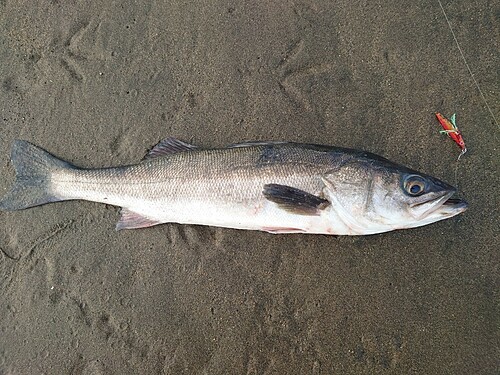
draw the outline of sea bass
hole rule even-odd
[[[142,228],[169,222],[265,231],[273,233],[301,233],[343,235],[365,235],[421,226],[452,217],[466,210],[467,202],[450,197],[456,192],[455,188],[435,178],[408,168],[371,153],[338,147],[282,142],[252,142],[236,144],[220,149],[204,149],[173,138],[167,138],[154,147],[142,161],[133,165],[96,169],[82,169],[61,160],[26,141],[16,140],[10,156],[16,172],[16,179],[12,188],[0,202],[0,209],[6,211],[19,210],[51,202],[80,199],[98,202],[122,207],[116,230]]]

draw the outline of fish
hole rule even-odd
[[[288,142],[244,142],[217,149],[207,149],[172,138],[166,138],[152,148],[140,162],[124,166],[89,169],[77,167],[24,140],[16,140],[12,145],[11,159],[16,175],[12,188],[0,201],[0,211],[13,211],[64,200],[87,200],[121,207],[117,230],[143,228],[165,223],[189,224],[263,231],[275,234],[298,233],[336,235],[367,235],[422,226],[458,215],[468,209],[465,200],[453,198],[456,188],[436,178],[392,162],[380,156],[368,152],[338,147]]]

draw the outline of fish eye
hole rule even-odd
[[[404,184],[404,188],[407,193],[412,196],[418,196],[424,193],[426,185],[425,181],[419,176],[413,175],[406,177]]]

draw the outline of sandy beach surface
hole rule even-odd
[[[361,237],[281,235],[207,227],[169,224],[141,230],[115,232],[119,208],[83,201],[64,202],[11,213],[0,212],[0,374],[498,374],[500,370],[500,307],[498,191],[499,91],[500,4],[493,1],[442,1],[449,25],[438,1],[210,1],[206,2],[118,1],[0,1],[0,196],[7,192],[15,175],[8,156],[14,139],[28,140],[83,168],[135,163],[160,139],[171,136],[210,148],[247,140],[282,140],[335,145],[371,151],[454,184],[471,207],[463,215],[422,228]],[[458,147],[439,131],[434,112],[455,113],[469,151],[457,164]],[[449,24],[469,67],[465,64]]]

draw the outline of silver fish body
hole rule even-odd
[[[202,149],[168,137],[156,146],[142,162],[133,165],[98,169],[80,169],[60,160],[26,141],[16,141],[13,146],[12,159],[16,172],[16,181],[12,189],[0,202],[0,210],[15,210],[61,200],[82,199],[123,207],[117,229],[132,229],[170,222],[267,231],[274,233],[306,233],[348,235],[370,234],[424,225],[453,216],[464,211],[467,207],[466,202],[450,199],[456,190],[449,185],[432,177],[393,163],[376,155],[360,151],[324,146],[277,142],[259,142],[239,144],[220,149]]]

